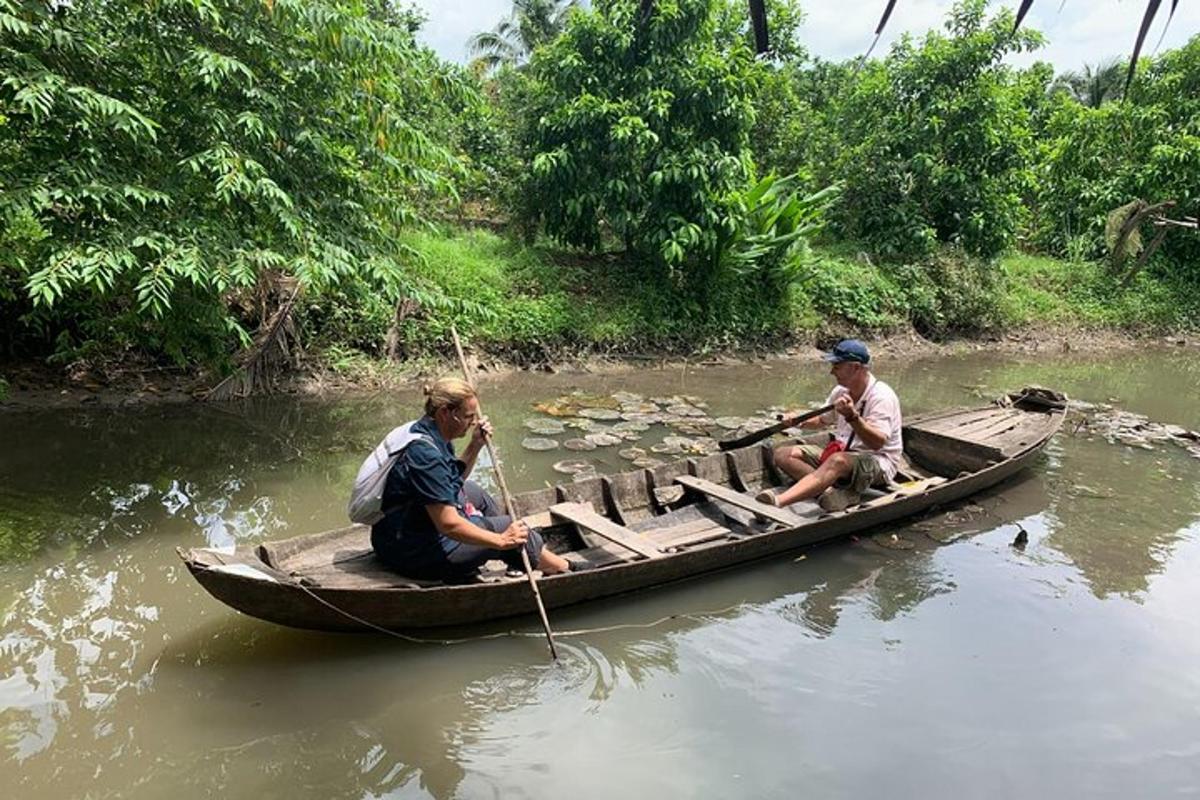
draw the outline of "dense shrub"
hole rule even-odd
[[[1200,35],[1181,48],[1164,54],[1139,73],[1127,99],[1092,109],[1066,98],[1057,98],[1043,136],[1033,232],[1037,245],[1061,256],[1080,251],[1097,258],[1105,254],[1103,234],[1108,213],[1138,198],[1151,203],[1174,200],[1177,204],[1171,215],[1200,217]],[[1158,261],[1162,269],[1191,281],[1200,280],[1200,234],[1180,229],[1165,237]]]
[[[1040,35],[1023,29],[1014,33],[1012,15],[1006,11],[987,21],[984,0],[963,0],[955,5],[946,24],[947,35],[931,32],[917,45],[905,36],[883,61],[865,66],[841,110],[843,146],[836,159],[836,172],[846,182],[846,201],[835,216],[841,230],[888,257],[918,257],[931,253],[938,242],[957,244],[973,254],[991,258],[1012,244],[1023,215],[1022,197],[1031,190],[1032,142],[1025,93],[1030,89],[1002,61],[1006,55],[1035,47]]]
[[[113,318],[143,349],[183,357],[190,337],[205,344],[190,356],[205,357],[213,336],[231,338],[238,320],[226,311],[230,296],[282,275],[294,276],[312,292],[356,275],[390,292],[406,256],[394,243],[397,232],[418,218],[423,201],[451,192],[448,180],[457,167],[434,121],[447,96],[466,97],[465,85],[414,44],[411,18],[339,0],[277,0],[265,3],[177,0],[52,3],[0,0],[0,295],[9,337],[25,334],[35,322],[53,336],[88,337]]]
[[[754,75],[750,50],[738,40],[722,48],[715,34],[715,0],[680,0],[649,5],[633,0],[607,0],[571,16],[563,36],[534,55],[527,118],[532,171],[523,192],[538,204],[530,209],[558,241],[593,250],[600,248],[607,230],[639,257],[678,269],[689,263],[710,261],[718,232],[730,229],[728,194],[745,186],[750,174],[748,132],[754,115],[749,103]]]

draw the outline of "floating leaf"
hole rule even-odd
[[[621,413],[613,409],[597,407],[591,407],[587,408],[583,408],[578,411],[578,416],[596,420],[617,420],[621,418]]]

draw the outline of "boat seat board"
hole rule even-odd
[[[597,513],[590,504],[578,503],[560,503],[550,507],[551,516],[559,517],[575,524],[582,529],[627,548],[647,558],[661,558],[663,554],[655,543],[632,529],[620,525]]]
[[[312,565],[303,570],[292,570],[290,574],[305,585],[331,589],[348,589],[413,588],[440,586],[443,582],[410,578],[391,570],[369,548],[365,551],[348,549],[334,554],[335,558],[319,565]]]
[[[731,523],[715,504],[705,502],[687,505],[677,510],[632,526],[637,531],[653,541],[661,548],[684,547],[722,537],[742,533],[741,526]]]
[[[795,525],[798,520],[791,512],[756,500],[736,491],[693,476],[679,476],[674,480],[682,486],[754,513],[758,516],[787,525]]]

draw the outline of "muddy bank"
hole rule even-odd
[[[114,407],[201,401],[220,378],[203,370],[124,367],[101,370],[78,365],[63,370],[37,362],[0,365],[0,410],[97,406]],[[987,352],[1005,354],[1047,354],[1111,352],[1141,347],[1200,348],[1200,336],[1138,336],[1118,331],[1069,328],[1037,328],[938,342],[925,339],[913,331],[882,337],[866,337],[876,363],[969,352]],[[607,353],[583,352],[547,352],[542,358],[515,360],[501,355],[469,348],[468,356],[482,381],[518,372],[619,374],[624,371],[751,363],[772,360],[807,360],[816,358],[835,337],[831,335],[808,335],[777,347],[689,355],[659,351]],[[424,359],[396,364],[370,360],[351,370],[334,371],[317,356],[310,356],[296,371],[277,380],[276,393],[317,397],[407,389],[433,375],[458,372],[457,363],[450,359]]]

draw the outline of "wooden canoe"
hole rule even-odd
[[[758,491],[785,483],[774,467],[770,442],[658,466],[521,493],[513,498],[518,514],[543,529],[550,548],[570,559],[591,561],[595,569],[540,578],[541,596],[549,609],[653,587],[880,526],[968,496],[999,483],[1030,464],[1061,425],[1067,408],[1064,395],[1031,387],[990,405],[931,413],[914,418],[903,429],[907,467],[888,491],[874,492],[845,511],[826,512],[813,502],[781,509],[753,500]],[[535,609],[527,580],[505,575],[502,562],[490,562],[476,582],[454,585],[416,581],[389,571],[373,556],[366,526],[350,527],[227,551],[205,548],[178,551],[198,582],[218,600],[251,616],[295,628],[360,632],[375,627],[397,630],[465,624],[532,613]],[[827,432],[806,439],[824,442]]]

